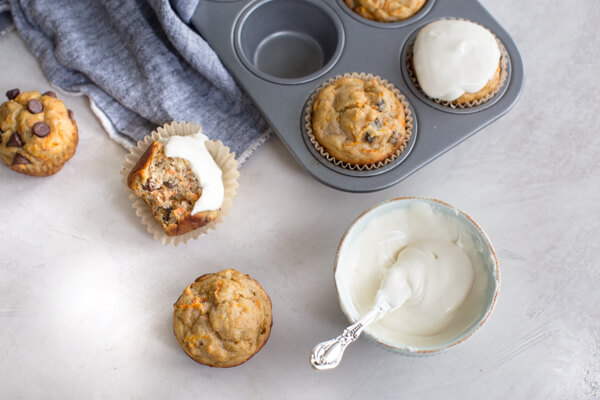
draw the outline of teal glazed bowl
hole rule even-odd
[[[470,216],[450,204],[434,199],[410,197],[394,198],[377,205],[361,214],[349,227],[340,241],[334,264],[334,275],[340,306],[344,314],[351,323],[355,323],[362,315],[357,310],[353,294],[354,289],[348,276],[353,273],[352,248],[357,246],[357,239],[373,221],[384,218],[391,212],[421,203],[429,205],[435,215],[441,215],[440,221],[447,217],[461,229],[461,233],[470,239],[474,254],[471,258],[474,268],[474,279],[465,301],[457,310],[457,315],[449,325],[433,335],[423,336],[407,335],[408,339],[398,341],[398,336],[393,339],[382,334],[376,328],[368,327],[363,334],[378,345],[384,348],[400,354],[412,356],[425,356],[443,352],[463,342],[473,335],[489,318],[497,300],[500,284],[500,276],[498,260],[491,242],[485,232]]]

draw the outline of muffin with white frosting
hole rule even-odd
[[[502,82],[501,52],[497,39],[489,30],[475,23],[462,20],[439,20],[426,25],[418,34],[414,43],[411,62],[418,84],[425,94],[431,98],[453,104],[463,105],[482,100],[491,95],[498,89]]]
[[[224,186],[221,178],[222,172],[204,145],[208,138],[201,133],[187,136],[172,136],[164,143],[155,140],[143,154],[129,173],[127,183],[134,193],[145,202],[164,231],[169,236],[181,235],[206,225],[216,219],[224,199]]]

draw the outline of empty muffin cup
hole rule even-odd
[[[308,0],[263,0],[249,7],[238,21],[235,31],[235,49],[244,66],[258,76],[268,81],[283,84],[295,84],[307,82],[320,76],[333,67],[341,55],[344,42],[344,33],[341,21],[332,9],[322,1]]]

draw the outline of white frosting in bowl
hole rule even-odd
[[[499,47],[494,35],[482,26],[468,21],[456,20],[438,20],[427,25],[418,33],[413,50],[413,61],[415,73],[419,84],[422,89],[429,97],[446,101],[452,101],[462,96],[465,92],[474,93],[482,89],[493,77],[499,65],[501,55]]]
[[[207,149],[204,143],[209,139],[201,133],[191,135],[185,136],[174,135],[170,137],[165,145],[165,155],[168,157],[178,157],[187,160],[190,164],[192,170],[202,188],[202,194],[193,207],[192,214],[204,211],[217,210],[221,207],[224,197],[224,186],[222,178],[222,172]]]
[[[356,321],[376,303],[376,296],[380,296],[393,306],[399,307],[368,327],[365,332],[377,341],[404,352],[439,351],[459,340],[477,327],[490,311],[498,285],[496,263],[491,247],[481,232],[455,209],[432,200],[420,199],[400,199],[376,207],[357,220],[348,231],[339,248],[335,277],[341,305],[350,320]]]
[[[395,263],[384,272],[384,277],[376,296],[384,298],[393,308],[400,306],[397,310],[387,314],[381,322],[385,328],[395,331],[403,331],[414,335],[427,336],[438,333],[450,323],[456,311],[463,303],[473,283],[473,268],[471,260],[461,245],[450,237],[415,241],[410,240],[398,253]],[[365,242],[370,242],[374,237],[365,237]]]

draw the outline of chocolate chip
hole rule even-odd
[[[371,132],[366,132],[365,136],[365,140],[369,143],[373,143],[376,137],[376,135],[372,135]]]
[[[23,143],[18,133],[16,131],[11,137],[7,143],[7,147],[22,147],[23,145]]]
[[[20,90],[17,88],[10,90],[6,92],[6,95],[9,100],[13,100],[15,98],[20,94]]]
[[[39,137],[43,137],[47,136],[50,132],[50,128],[47,123],[43,122],[38,122],[33,125],[32,130],[35,135]]]
[[[45,91],[47,92],[43,93],[43,96],[47,96],[55,98],[57,98],[57,96],[55,92],[53,91]]]
[[[68,110],[68,115],[72,122],[74,122],[74,112],[72,110],[68,109],[67,112]]]
[[[378,109],[379,112],[384,111],[385,103],[385,102],[383,99],[379,101],[377,105]]]
[[[12,165],[17,165],[30,164],[30,161],[26,158],[19,154],[16,154],[13,160]]]
[[[171,215],[171,214],[173,210],[171,207],[167,207],[165,210],[165,221],[168,221],[170,219]]]
[[[144,189],[147,191],[153,191],[159,189],[160,186],[152,179],[151,178],[147,180],[144,186]]]
[[[32,99],[28,101],[27,106],[28,110],[33,114],[35,114],[39,113],[43,111],[43,107],[41,101],[37,99]]]

